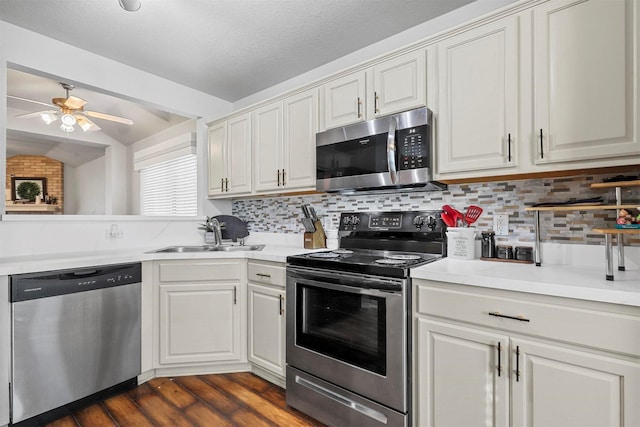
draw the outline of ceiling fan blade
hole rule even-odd
[[[38,117],[42,115],[42,114],[46,114],[50,113],[51,114],[55,114],[56,112],[57,111],[49,110],[44,110],[46,111],[41,111],[17,115],[14,117],[21,118],[29,118]]]
[[[82,115],[76,115],[77,124],[81,127],[83,131],[97,131],[102,129],[93,122],[84,116]]]
[[[17,100],[34,103],[42,105],[49,107],[55,107],[52,104],[34,100],[11,95],[7,95],[7,98],[15,99]]]
[[[133,125],[133,121],[130,119],[99,112],[89,111],[85,111],[84,113],[89,116],[95,118],[112,121],[117,122],[122,124]]]

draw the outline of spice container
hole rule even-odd
[[[520,246],[515,248],[515,259],[520,260],[528,261],[532,261],[533,259],[533,248],[531,247],[524,246]]]
[[[486,258],[495,258],[496,256],[495,236],[495,232],[491,231],[481,232],[481,257]]]
[[[497,258],[502,259],[513,259],[514,255],[513,254],[513,248],[510,246],[504,245],[500,245],[496,247]]]

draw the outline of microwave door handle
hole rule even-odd
[[[396,156],[396,140],[395,136],[397,127],[397,122],[396,118],[392,116],[390,122],[387,140],[387,156],[388,168],[392,185],[397,183]]]

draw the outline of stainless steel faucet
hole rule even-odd
[[[222,243],[221,230],[221,226],[218,220],[214,218],[211,218],[208,224],[209,226],[213,228],[214,238],[214,246],[220,246]]]

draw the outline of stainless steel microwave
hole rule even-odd
[[[368,121],[332,129],[316,134],[316,187],[318,191],[335,192],[390,189],[443,190],[446,186],[431,179],[432,156],[431,135],[432,112],[425,107]]]

